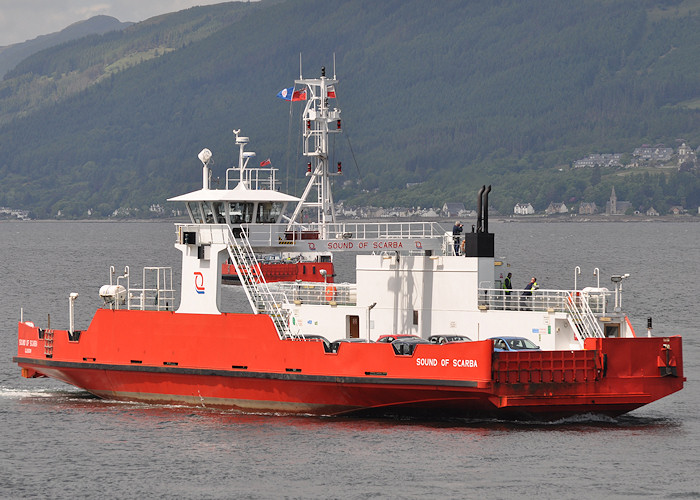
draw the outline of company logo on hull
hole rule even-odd
[[[205,294],[204,279],[203,274],[200,272],[194,272],[194,281],[195,289],[198,294]]]

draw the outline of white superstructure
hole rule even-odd
[[[226,189],[211,189],[209,182],[210,151],[204,149],[199,157],[203,164],[202,189],[169,200],[186,202],[192,223],[180,226],[176,246],[183,252],[183,288],[179,312],[203,311],[213,314],[221,313],[221,266],[228,258],[239,269],[247,269],[243,285],[254,312],[272,315],[281,336],[321,335],[333,339],[345,337],[375,340],[383,335],[411,334],[426,338],[432,335],[464,335],[476,340],[503,335],[525,337],[547,350],[582,349],[585,338],[635,335],[619,306],[619,281],[614,294],[605,288],[581,290],[534,290],[530,296],[514,290],[510,296],[501,287],[500,270],[494,258],[494,235],[488,231],[488,197],[491,187],[483,186],[478,195],[478,218],[471,233],[463,234],[463,255],[455,255],[453,236],[434,223],[340,223],[336,218],[331,190],[331,178],[342,173],[329,168],[328,136],[341,130],[340,109],[330,106],[338,80],[327,78],[323,69],[320,79],[297,79],[307,97],[302,117],[304,154],[308,159],[308,183],[300,199],[277,191],[276,169],[247,165],[256,154],[244,150],[249,139],[234,131],[239,151],[239,165],[226,171]],[[356,251],[356,284],[314,282],[278,283],[267,286],[253,252],[262,250],[312,252]],[[315,214],[314,221],[300,223],[301,215],[307,209]],[[288,219],[283,211],[290,201],[297,205]]]

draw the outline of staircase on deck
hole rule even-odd
[[[245,232],[241,232],[240,237],[236,238],[229,227],[228,234],[227,250],[254,313],[260,313],[270,315],[280,338],[304,338],[301,334],[293,333],[289,327],[287,309],[283,308],[281,304],[289,304],[285,294],[274,295],[270,290]]]
[[[566,301],[565,302],[568,322],[576,333],[576,337],[583,348],[586,337],[587,338],[595,337],[600,338],[604,337],[604,333],[585,296],[577,291],[573,292],[568,292]]]

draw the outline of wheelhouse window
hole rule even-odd
[[[222,224],[226,224],[224,203],[220,202],[213,202],[213,210],[217,223]]]
[[[253,216],[254,204],[251,202],[229,202],[229,215],[230,221],[232,224],[251,223]]]
[[[258,204],[257,215],[257,223],[275,223],[278,221],[283,209],[284,204],[280,202],[261,202]]]
[[[214,223],[214,218],[210,203],[203,203],[204,217],[205,223],[210,224]]]
[[[189,212],[191,216],[192,221],[197,224],[203,223],[203,217],[199,202],[187,202],[187,207]]]

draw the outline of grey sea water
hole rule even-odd
[[[17,350],[16,325],[22,308],[25,320],[62,329],[68,325],[68,293],[77,291],[76,328],[85,329],[99,304],[98,287],[109,282],[109,266],[130,266],[132,281],[139,282],[143,265],[170,265],[179,284],[179,255],[173,247],[176,231],[171,223],[41,222],[0,224],[0,498],[480,498],[700,498],[700,329],[697,321],[700,292],[700,223],[491,223],[490,228],[496,235],[496,254],[510,264],[515,289],[523,287],[534,275],[542,288],[573,288],[576,265],[581,268],[577,287],[597,285],[593,270],[600,269],[600,285],[610,287],[611,274],[631,273],[624,285],[623,306],[638,334],[646,334],[646,317],[653,317],[654,335],[683,335],[686,387],[681,392],[616,419],[588,416],[551,423],[456,420],[410,420],[326,418],[247,414],[199,408],[165,407],[103,401],[64,384],[46,379],[23,379],[11,359]],[[351,256],[336,256],[339,281],[354,281]],[[228,288],[225,297],[231,308],[247,311],[242,292]]]

